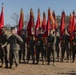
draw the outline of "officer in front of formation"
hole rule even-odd
[[[44,62],[43,58],[44,56],[44,51],[43,46],[42,33],[42,29],[40,27],[38,30],[37,42],[36,49],[36,57],[37,63],[36,61],[37,65],[39,62],[39,58],[41,52],[42,60],[43,64]]]
[[[26,38],[26,34],[24,29],[22,29],[21,32],[20,36],[23,40],[23,42],[20,46],[19,55],[19,62],[21,62],[21,56],[22,58],[22,59],[25,63],[25,54],[26,50],[25,50]]]
[[[75,61],[76,49],[76,32],[74,32],[74,38],[72,40],[72,58],[73,62],[72,60],[73,63]]]
[[[1,31],[0,40],[0,47],[1,59],[2,66],[4,69],[4,62],[5,64],[5,68],[8,68],[8,62],[7,53],[8,55],[7,47],[2,48],[1,46],[6,43],[8,37],[7,36],[5,32],[6,32],[6,28],[4,26]]]
[[[9,63],[10,61],[10,67],[12,70],[13,66],[13,58],[15,62],[15,64],[16,68],[19,64],[19,53],[20,47],[19,46],[22,42],[23,44],[23,42],[22,38],[18,35],[17,35],[15,31],[15,27],[12,27],[11,29],[11,33],[12,35],[8,38],[7,42],[3,45],[2,46],[3,49],[6,45],[7,47],[7,44],[10,44],[10,51],[9,55],[10,53],[9,58],[10,56],[9,61],[10,59]]]
[[[27,59],[29,64],[30,56],[32,56],[32,61],[34,62],[32,62],[34,65],[35,61],[34,54],[35,46],[35,42],[33,34],[30,35],[30,40],[28,41],[27,50]]]
[[[70,37],[67,31],[67,29],[65,29],[65,31],[62,37],[61,47],[62,55],[62,60],[63,62],[65,52],[66,52],[67,58],[68,61],[69,59],[69,55],[70,51],[69,46],[70,41]]]
[[[53,62],[54,60],[54,47],[53,49],[54,45],[54,39],[55,41],[53,34],[53,30],[50,29],[47,40],[47,61],[48,63],[46,64],[50,65],[50,61],[51,59],[50,58],[52,52],[53,58]]]

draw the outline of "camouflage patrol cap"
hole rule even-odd
[[[15,27],[11,27],[11,30],[15,30]]]

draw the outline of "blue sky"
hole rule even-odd
[[[20,9],[23,8],[25,17],[27,13],[28,15],[31,7],[32,8],[34,12],[35,18],[37,18],[37,9],[40,8],[41,14],[42,17],[43,11],[45,11],[47,15],[47,12],[47,11],[50,6],[50,9],[53,11],[54,10],[57,16],[59,14],[60,16],[63,9],[66,13],[68,16],[74,9],[76,12],[76,0],[0,0],[0,10],[1,12],[2,1],[4,4],[4,10],[5,20],[5,24],[15,25],[14,19],[13,21],[11,18],[12,14],[15,12],[19,14],[20,13]]]

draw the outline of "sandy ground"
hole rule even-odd
[[[55,62],[55,63],[54,67],[52,62],[51,61],[50,65],[42,65],[41,62],[37,65],[29,64],[20,64],[17,68],[13,70],[14,69],[7,69],[3,68],[5,69],[1,68],[0,69],[0,75],[76,75],[76,61],[75,63],[61,62]]]

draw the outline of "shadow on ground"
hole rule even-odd
[[[63,73],[58,73],[58,75],[76,75],[76,71],[71,72]]]

